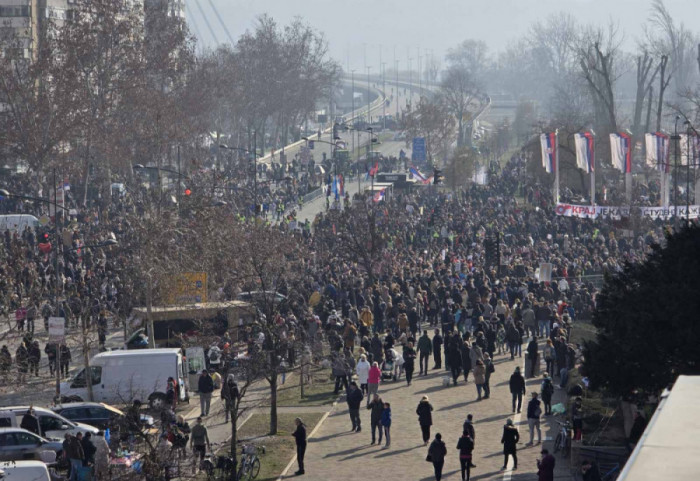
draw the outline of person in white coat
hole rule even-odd
[[[358,382],[364,395],[368,395],[368,379],[369,375],[370,365],[366,358],[366,355],[362,354],[358,363],[357,362],[356,371],[358,378]]]
[[[389,351],[391,354],[394,361],[394,380],[400,379],[402,371],[403,371],[404,359],[401,353],[400,353],[395,349],[391,348]]]

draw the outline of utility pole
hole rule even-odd
[[[395,64],[396,84],[396,120],[398,123],[399,119],[399,85],[398,81],[399,73],[399,60],[395,60]]]
[[[60,289],[59,282],[59,258],[60,230],[58,224],[57,184],[56,183],[56,171],[54,167],[53,172],[54,196],[54,214],[55,244],[54,261],[55,259],[55,289],[54,294],[55,314],[57,317],[60,311],[59,304]],[[61,364],[61,343],[57,343],[56,348],[56,384],[55,388],[56,392],[56,402],[60,403]],[[64,331],[67,326],[65,326],[65,316],[64,319]]]
[[[385,80],[385,68],[386,62],[382,62],[381,64],[382,70],[381,69],[382,75],[382,89],[385,99],[383,102],[383,130],[386,130],[386,92],[385,87],[386,89]]]
[[[367,66],[367,81],[368,85],[367,92],[367,122],[368,128],[371,123],[371,109],[370,92],[371,87],[370,80],[370,71],[372,67],[371,66]]]

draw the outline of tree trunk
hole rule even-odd
[[[233,400],[233,405],[230,411],[231,433],[231,441],[230,456],[233,461],[234,468],[237,472],[237,422],[239,414],[239,401]]]
[[[657,114],[656,130],[659,131],[661,130],[661,121],[663,109],[663,103],[664,95],[666,88],[669,84],[671,76],[670,73],[666,79],[665,75],[668,59],[668,57],[664,55],[661,59],[660,70],[660,86],[659,90]]]

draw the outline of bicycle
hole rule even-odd
[[[257,455],[259,450],[264,454],[265,450],[265,446],[258,447],[252,444],[243,445],[241,456],[240,467],[238,471],[237,478],[238,481],[253,480],[258,476],[261,467],[260,460]]]
[[[564,458],[569,455],[571,444],[571,427],[569,421],[562,422],[556,421],[560,426],[560,431],[555,439],[554,444],[553,451],[555,454],[561,450],[562,450]]]

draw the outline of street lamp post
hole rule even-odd
[[[368,85],[367,94],[367,125],[369,126],[371,122],[370,89],[371,88],[370,81],[370,71],[372,67],[370,66],[366,66],[367,72],[367,81]]]
[[[677,208],[678,204],[677,200],[678,186],[678,175],[679,153],[679,145],[681,137],[678,132],[678,121],[682,118],[678,114],[675,119],[674,128],[674,134],[670,137],[674,141],[675,149],[674,172],[674,190],[673,194],[674,214],[674,225],[678,228],[678,215]]]

